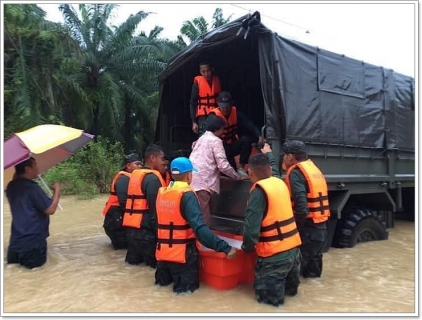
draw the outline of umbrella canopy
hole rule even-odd
[[[12,178],[14,173],[14,166],[28,159],[32,156],[36,159],[40,174],[66,159],[87,144],[94,136],[83,132],[82,130],[64,126],[46,124],[48,125],[40,125],[19,133],[13,135],[4,142],[4,188]]]

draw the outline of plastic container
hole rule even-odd
[[[212,251],[202,251],[200,248],[200,279],[208,285],[220,290],[225,290],[233,288],[238,285],[240,276],[243,266],[243,259],[239,256],[229,261],[224,253]]]
[[[219,290],[226,290],[234,288],[240,283],[253,283],[254,275],[254,266],[256,258],[256,254],[246,253],[241,250],[239,250],[235,259],[229,260],[226,257],[224,253],[214,251],[205,247],[198,242],[198,246],[200,257],[200,281],[205,283]],[[229,242],[229,244],[239,249],[243,241],[243,237],[240,236],[213,230],[214,233],[221,238]]]

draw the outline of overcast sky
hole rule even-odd
[[[232,20],[248,13],[258,10],[261,14],[261,22],[267,27],[281,35],[296,40],[373,64],[393,69],[398,72],[411,76],[415,75],[415,42],[416,4],[410,2],[365,4],[367,3],[332,3],[328,4],[316,3],[248,3],[231,2],[219,3],[215,1],[211,3],[141,3],[125,4],[121,3],[115,13],[113,24],[121,24],[129,15],[142,10],[151,13],[140,25],[140,29],[148,33],[156,24],[164,28],[162,36],[174,40],[179,34],[183,21],[202,15],[210,22],[214,11],[217,7],[222,8],[224,17],[233,14]],[[58,9],[58,4],[44,4],[39,4],[47,13],[48,20],[64,22],[62,16]]]

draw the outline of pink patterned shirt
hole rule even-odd
[[[205,190],[220,193],[220,172],[233,179],[238,180],[240,179],[240,175],[232,168],[227,159],[222,140],[209,131],[207,131],[197,140],[196,144],[189,157],[194,166],[199,169],[199,173],[193,172],[192,181],[190,185],[195,191]]]

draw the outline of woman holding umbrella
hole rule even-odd
[[[30,269],[41,266],[46,263],[47,245],[46,239],[49,235],[49,216],[55,213],[58,206],[60,194],[60,184],[54,183],[51,187],[54,191],[52,198],[49,198],[35,181],[39,174],[38,166],[35,159],[32,157],[15,166],[16,176],[7,186],[6,193],[10,206],[12,218],[11,236],[7,256],[7,263],[11,264],[18,263],[25,267]]]

